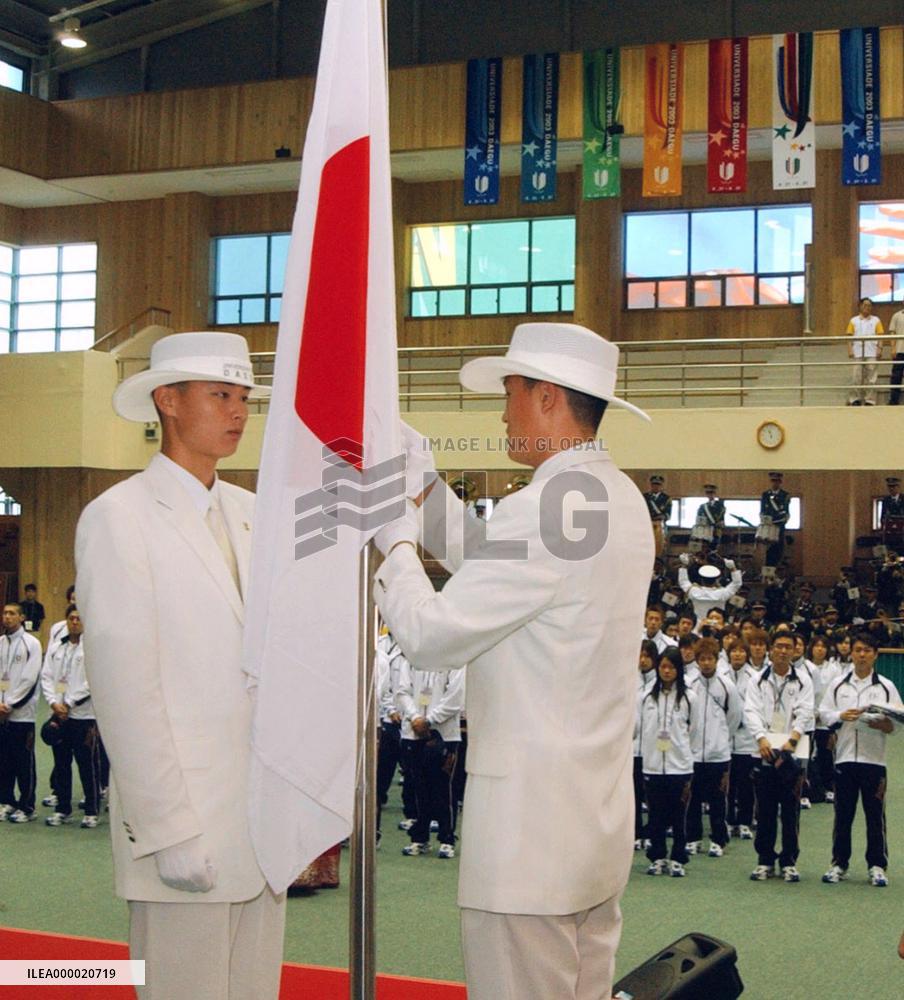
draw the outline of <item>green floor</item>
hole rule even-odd
[[[645,861],[638,854],[624,901],[625,924],[618,966],[624,973],[682,934],[694,930],[718,936],[736,945],[746,996],[758,1000],[828,1000],[864,996],[877,1000],[897,1000],[904,995],[904,964],[895,954],[904,918],[904,733],[890,740],[890,796],[887,816],[892,856],[889,888],[876,890],[866,884],[862,822],[858,816],[850,881],[834,886],[822,885],[819,877],[828,865],[831,839],[831,807],[822,805],[802,815],[801,884],[753,883],[746,878],[755,861],[750,843],[733,843],[723,859],[695,858],[686,879],[650,878],[644,874]],[[125,904],[113,897],[107,823],[93,831],[71,826],[53,829],[37,822],[22,826],[0,823],[0,925],[124,940],[127,934]],[[441,861],[434,856],[406,858],[399,851],[408,838],[395,828],[400,812],[396,794],[384,814],[384,839],[377,869],[378,970],[446,980],[462,980],[455,895],[457,861]],[[347,964],[348,856],[342,855],[342,888],[289,901],[285,955],[288,960],[330,966]],[[46,793],[50,754],[42,745],[39,760],[39,797]]]

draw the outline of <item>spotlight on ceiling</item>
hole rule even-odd
[[[69,17],[64,22],[64,30],[59,36],[59,40],[62,45],[68,48],[75,49],[80,49],[86,47],[87,43],[80,35],[80,20],[76,17]]]

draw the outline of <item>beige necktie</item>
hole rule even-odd
[[[223,556],[237,589],[241,592],[240,582],[235,554],[231,543],[228,534],[221,510],[218,504],[212,500],[205,518],[207,524]]]

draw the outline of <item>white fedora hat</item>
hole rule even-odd
[[[126,379],[115,390],[112,401],[114,410],[125,419],[142,422],[156,421],[158,418],[151,395],[155,388],[185,381],[215,381],[244,386],[251,390],[252,397],[261,398],[269,396],[271,387],[255,384],[247,342],[244,337],[236,334],[216,332],[190,332],[165,336],[152,346],[149,368]]]
[[[650,417],[636,406],[615,396],[619,351],[617,346],[583,326],[563,323],[527,323],[516,326],[507,353],[502,357],[477,358],[466,363],[459,373],[460,382],[468,390],[483,393],[504,393],[503,379],[511,374],[549,382],[579,391],[625,409],[649,421]]]

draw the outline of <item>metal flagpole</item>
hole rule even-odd
[[[377,749],[374,666],[375,654],[374,632],[375,624],[374,604],[371,594],[371,571],[373,543],[368,543],[362,550],[359,559],[359,633],[358,656],[357,723],[358,752],[357,756],[354,818],[351,840],[349,939],[350,1000],[374,1000],[376,967],[375,908],[376,812],[376,765]]]

